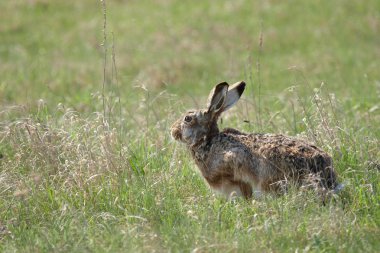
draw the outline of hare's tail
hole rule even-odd
[[[343,183],[339,183],[339,185],[338,183],[334,189],[333,188],[333,193],[336,194],[337,194],[342,191],[345,187],[345,184]]]

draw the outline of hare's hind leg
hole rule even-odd
[[[252,186],[250,184],[240,181],[239,183],[240,191],[241,191],[243,196],[244,196],[244,198],[248,199],[252,197]]]

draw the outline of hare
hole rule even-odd
[[[338,185],[335,172],[332,165],[332,158],[324,151],[312,144],[302,140],[280,134],[265,134],[257,133],[249,134],[230,128],[220,131],[217,124],[218,119],[221,114],[233,106],[240,98],[245,89],[245,82],[241,81],[230,86],[225,82],[216,85],[210,93],[206,109],[188,111],[171,126],[171,134],[173,138],[186,144],[200,172],[212,189],[230,198],[233,194],[247,198],[252,197],[253,193],[280,192],[283,186],[282,182],[292,182],[298,185],[304,184],[310,177],[318,179],[317,184],[319,188],[326,190],[334,190]]]

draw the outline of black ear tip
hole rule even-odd
[[[246,85],[247,84],[243,81],[241,81],[237,88],[240,95],[241,94],[244,92]]]
[[[217,83],[216,87],[223,87],[227,86],[228,88],[229,84],[226,82],[222,82],[218,84]]]

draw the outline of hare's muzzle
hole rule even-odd
[[[171,135],[174,139],[178,141],[178,140],[182,141],[182,135],[180,122],[176,121],[171,127]]]

